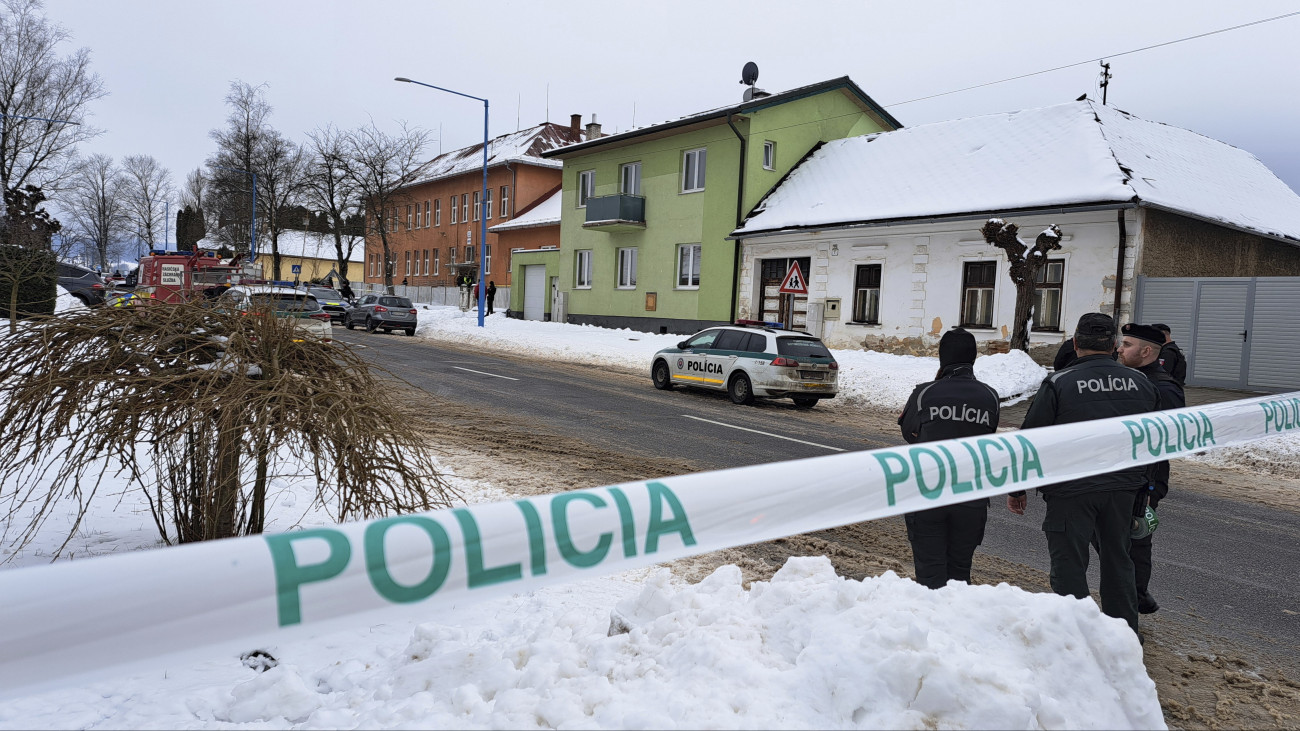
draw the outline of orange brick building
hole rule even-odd
[[[389,247],[395,258],[393,281],[411,286],[454,286],[458,278],[467,275],[477,282],[480,259],[481,215],[487,218],[485,282],[491,280],[499,286],[510,286],[509,248],[498,243],[498,235],[489,229],[535,206],[561,187],[562,162],[541,158],[542,152],[583,141],[579,115],[573,115],[569,126],[547,123],[492,139],[488,146],[487,201],[480,201],[483,188],[483,147],[482,143],[439,155],[429,164],[425,178],[400,192],[403,200],[390,220]],[[377,233],[367,236],[363,282],[383,284],[382,246]],[[534,227],[527,236],[559,240],[558,221],[551,231]],[[513,240],[507,242],[513,248],[519,247]],[[522,232],[512,235],[517,242]]]

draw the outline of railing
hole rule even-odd
[[[617,194],[613,195],[588,198],[586,202],[586,226],[626,224],[631,223],[645,225],[645,197],[635,195]]]

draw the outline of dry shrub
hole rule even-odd
[[[169,544],[261,533],[271,481],[307,472],[316,479],[315,500],[341,521],[448,506],[451,494],[413,425],[419,416],[349,348],[301,334],[294,321],[265,312],[226,312],[198,302],[77,311],[40,319],[0,339],[0,500],[12,526],[18,518],[16,545],[28,543],[58,504],[73,502],[79,523],[104,479],[106,468],[124,471],[132,488],[144,491],[163,540]]]

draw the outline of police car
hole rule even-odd
[[[651,376],[656,389],[666,390],[678,385],[726,391],[734,403],[747,404],[758,398],[772,399],[791,398],[798,407],[811,408],[821,399],[835,397],[838,389],[838,364],[820,339],[805,332],[776,329],[767,323],[742,320],[733,325],[708,328],[669,348],[657,352],[652,359]]]

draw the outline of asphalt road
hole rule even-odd
[[[901,444],[901,438],[876,419],[855,420],[823,409],[797,410],[790,401],[761,402],[747,408],[734,405],[724,395],[691,390],[656,391],[647,375],[642,381],[601,369],[475,352],[405,336],[351,332],[335,327],[335,335],[341,342],[365,346],[361,353],[414,385],[449,400],[543,424],[550,431],[628,454],[693,461],[704,469],[719,469]],[[1175,485],[1171,497],[1160,504],[1161,526],[1155,539],[1152,591],[1162,606],[1152,621],[1187,626],[1192,645],[1201,632],[1209,632],[1278,660],[1283,670],[1300,671],[1300,513],[1181,490]],[[982,551],[1046,572],[1050,565],[1041,528],[1043,502],[1033,494],[1025,516],[1014,516],[995,498]],[[1091,586],[1098,586],[1094,564]]]

